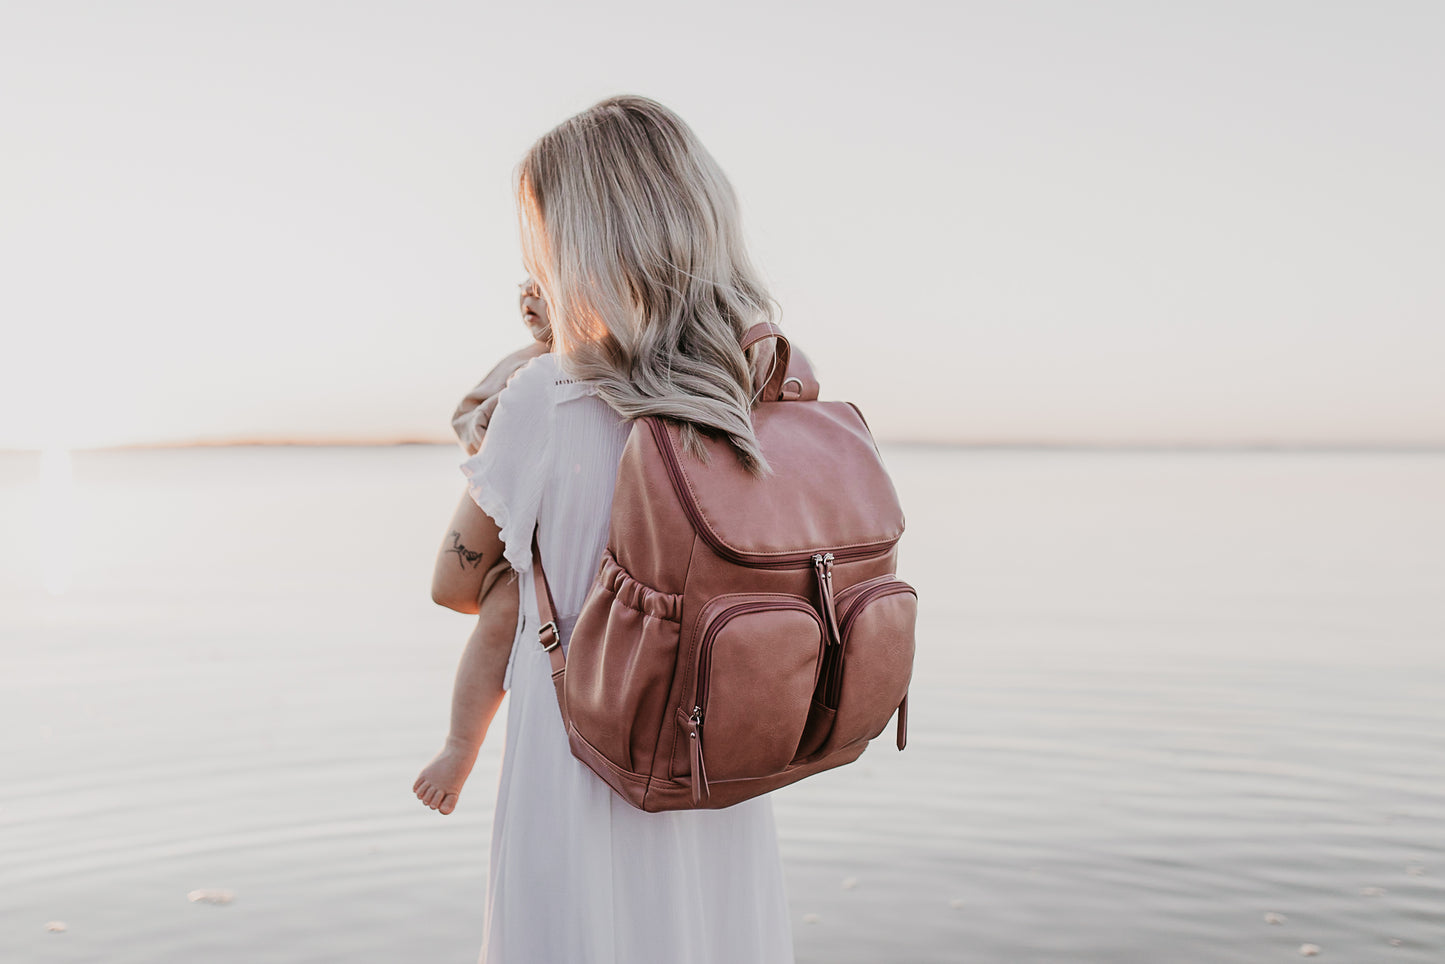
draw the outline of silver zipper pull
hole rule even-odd
[[[831,644],[842,644],[833,595],[832,570],[834,557],[832,552],[814,554],[812,558],[818,584],[821,610],[825,631],[825,642]]]
[[[692,725],[689,735],[691,766],[692,799],[695,807],[700,805],[708,793],[706,769],[701,743],[702,708],[696,705],[689,720]]]

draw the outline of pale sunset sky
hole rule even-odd
[[[754,255],[783,307],[783,327],[813,359],[826,396],[858,402],[880,439],[985,442],[1445,444],[1445,4],[1433,2],[1071,3],[332,3],[290,2],[15,2],[0,13],[0,325],[0,449],[59,448],[200,441],[451,441],[448,418],[458,398],[503,354],[527,341],[514,304],[521,269],[511,183],[514,164],[538,134],[607,95],[639,92],[678,110],[734,181]]]

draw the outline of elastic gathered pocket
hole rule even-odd
[[[679,745],[693,750],[673,756],[675,776],[692,776],[695,794],[705,795],[705,782],[769,776],[783,771],[792,760],[807,721],[812,695],[817,682],[824,636],[821,618],[807,599],[789,594],[753,593],[719,597],[711,601],[700,616],[692,699],[678,712]]]
[[[651,768],[658,738],[664,724],[679,646],[681,595],[662,593],[641,583],[624,570],[608,550],[574,629],[571,640],[586,640],[584,645],[569,645],[565,685],[569,718],[589,744],[618,767],[629,772],[644,772]]]

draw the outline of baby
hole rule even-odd
[[[412,789],[422,803],[447,815],[454,810],[464,783],[471,771],[488,728],[503,698],[502,682],[506,659],[491,659],[483,686],[476,686],[475,675],[460,667],[452,702],[450,731],[442,750],[423,768]],[[547,307],[536,284],[529,278],[521,287],[520,305],[524,320],[535,342],[507,356],[464,397],[451,419],[460,444],[472,456],[478,451],[500,394],[512,375],[531,359],[550,350],[551,332]],[[508,563],[502,558],[485,573],[478,596],[477,622],[465,652],[509,653],[516,627],[520,601],[516,581],[500,578],[511,570]],[[468,563],[466,547],[457,545],[458,565]]]

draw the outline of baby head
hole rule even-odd
[[[553,339],[548,309],[540,287],[530,275],[520,286],[520,305],[524,323],[537,341],[551,347]]]

